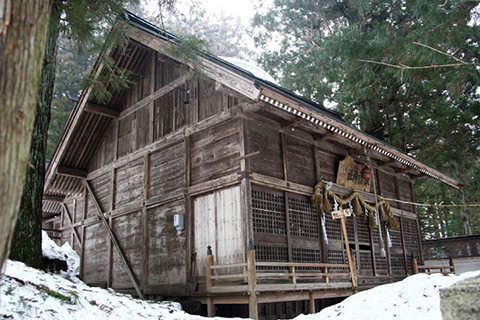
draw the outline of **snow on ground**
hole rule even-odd
[[[80,259],[77,253],[73,250],[67,241],[61,248],[52,240],[51,240],[46,232],[42,230],[42,252],[43,256],[52,259],[58,259],[67,261],[68,268],[67,273],[72,276],[76,276],[79,274],[80,266]]]
[[[60,259],[67,260],[68,271],[57,275],[48,273],[28,267],[24,263],[8,260],[0,283],[0,318],[7,319],[50,319],[55,320],[74,319],[107,319],[111,320],[130,319],[164,319],[168,320],[181,319],[203,319],[203,317],[190,315],[182,311],[179,303],[171,302],[157,302],[135,299],[128,295],[118,293],[111,289],[107,290],[89,286],[77,278],[79,263],[78,256],[68,243],[59,248],[46,234],[42,233],[42,247],[43,255],[53,259]]]
[[[62,258],[67,257],[68,271],[57,275],[47,273],[26,266],[22,263],[8,260],[0,284],[0,318],[13,319],[83,319],[109,319],[113,320],[128,319],[163,319],[167,320],[182,319],[205,319],[199,316],[190,315],[181,310],[180,304],[173,302],[158,302],[137,300],[128,295],[120,294],[111,289],[107,290],[88,286],[77,278],[79,261],[78,257],[68,244],[59,247],[44,233],[42,246],[43,254],[52,258]],[[451,275],[445,276],[438,274],[433,275],[417,274],[398,282],[381,286],[355,294],[338,304],[325,309],[316,314],[298,316],[296,320],[326,320],[330,319],[343,320],[373,320],[404,319],[441,320],[439,289],[448,287],[461,280],[480,275],[480,271],[465,273],[459,276]]]
[[[369,290],[363,291],[351,296],[340,303],[324,309],[320,313],[309,315],[301,315],[295,318],[297,320],[326,320],[330,319],[341,320],[384,320],[388,319],[403,320],[419,319],[426,320],[441,320],[439,289],[450,287],[455,283],[462,280],[480,275],[480,271],[474,272],[467,272],[460,275],[449,275],[435,274],[431,275],[423,274],[418,274],[410,276],[401,281],[389,284],[381,285]]]

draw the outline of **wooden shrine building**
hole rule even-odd
[[[44,200],[44,228],[57,237],[59,243],[70,242],[81,258],[80,277],[88,284],[122,290],[143,297],[176,297],[184,301],[200,301],[211,315],[228,305],[242,315],[257,318],[288,317],[298,313],[318,310],[329,299],[348,296],[357,290],[400,279],[411,273],[411,257],[421,258],[421,240],[417,215],[413,206],[391,200],[413,201],[412,180],[422,177],[437,179],[455,188],[461,187],[459,182],[347,124],[340,115],[216,57],[200,52],[195,63],[173,56],[169,47],[177,43],[176,37],[127,12],[121,23],[129,27],[129,41],[125,48],[109,48],[104,52],[115,61],[115,67],[130,70],[134,84],[127,89],[113,91],[108,102],[101,104],[93,98],[90,87],[83,91],[66,124],[63,135],[48,168]],[[349,218],[333,219],[331,212],[348,208]],[[93,78],[106,71],[99,59],[93,70]],[[321,205],[311,204],[317,182]],[[191,70],[194,65],[202,76],[196,77]]]

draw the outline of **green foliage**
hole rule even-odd
[[[52,115],[48,135],[47,158],[51,157],[59,140],[69,114],[82,90],[87,87],[92,86],[92,97],[99,103],[106,101],[112,96],[108,88],[117,89],[127,87],[131,83],[129,79],[130,73],[126,70],[114,68],[112,59],[107,55],[100,55],[100,53],[114,46],[122,47],[126,43],[128,34],[124,26],[118,25],[112,29],[112,25],[123,11],[123,5],[135,6],[139,0],[116,0],[102,1],[75,0],[64,2],[61,22],[61,32],[57,42],[58,49],[57,58],[57,64],[54,93],[51,110]],[[94,81],[91,69],[97,56],[107,72],[102,74]]]
[[[141,7],[133,9],[138,15],[146,18],[156,25],[162,26],[184,39],[195,38],[204,41],[200,46],[215,55],[231,57],[235,57],[246,58],[254,56],[255,52],[249,49],[247,44],[250,38],[249,34],[243,25],[241,19],[226,15],[214,15],[207,13],[201,0],[193,1],[190,6],[184,10],[180,8],[170,7],[164,7],[162,16],[164,20],[164,25],[159,17],[149,17],[147,11]],[[166,0],[167,2],[172,0]]]
[[[268,12],[257,14],[254,20],[256,42],[267,50],[260,60],[264,67],[280,80],[281,84],[317,102],[334,104],[337,110],[345,114],[346,120],[377,137],[448,174],[456,176],[465,183],[465,201],[480,203],[480,190],[478,185],[470,182],[480,179],[479,172],[470,170],[480,157],[480,97],[478,88],[480,77],[478,70],[479,56],[480,27],[469,22],[471,9],[478,3],[466,1],[353,1],[349,0],[305,1],[276,0]],[[458,201],[456,194],[431,181],[417,187],[417,201]],[[447,227],[447,235],[462,233],[461,223],[450,222]],[[468,214],[471,220],[480,217],[480,213],[472,209]],[[272,50],[268,39],[280,39]],[[451,216],[459,221],[459,215],[452,212]]]
[[[192,35],[186,36],[178,36],[176,43],[170,43],[166,49],[167,53],[178,60],[184,62],[181,72],[185,74],[191,70],[193,70],[193,79],[200,79],[204,77],[203,73],[199,69],[200,61],[199,53],[203,52],[207,53],[207,42]]]
[[[49,296],[57,299],[65,303],[73,305],[77,303],[78,299],[78,294],[72,291],[68,291],[69,295],[65,295],[59,292],[52,290],[49,288],[43,285],[38,285],[37,287],[40,291],[45,293]]]

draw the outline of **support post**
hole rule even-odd
[[[417,260],[416,258],[412,256],[412,268],[413,274],[417,274],[418,272],[418,265]]]
[[[72,231],[73,234],[80,245],[81,247],[82,245],[82,241],[79,235],[77,230],[75,229],[72,217],[71,216],[67,206],[65,203],[62,203],[63,209],[64,207],[65,214],[69,220]]]
[[[96,196],[89,182],[85,179],[85,184],[87,189],[91,196],[97,210],[97,216],[99,217],[107,231],[120,257],[123,264],[136,292],[141,299],[145,299],[141,291],[132,269],[122,249],[121,248],[117,238],[106,219]]]
[[[449,259],[450,273],[456,274],[455,273],[455,267],[454,262],[452,257],[450,255]]]
[[[256,288],[256,269],[255,254],[255,250],[248,250],[247,255],[247,269],[248,279],[249,301],[249,318],[254,319],[258,319],[258,302]]]
[[[346,249],[349,267],[351,275],[352,281],[352,287],[354,288],[358,287],[357,286],[356,272],[355,263],[351,254],[349,244],[346,226],[346,219],[343,215],[340,219],[341,219],[341,223]]]
[[[212,274],[212,270],[211,266],[213,265],[214,261],[214,257],[210,246],[207,247],[206,268],[206,289],[207,293],[210,291],[214,283],[213,284],[213,279],[211,278]],[[214,317],[216,312],[212,297],[207,297],[207,316],[210,317]]]
[[[216,309],[215,311],[215,306],[213,302],[213,298],[211,297],[207,297],[207,316],[210,317],[215,317]]]
[[[313,294],[313,293],[311,290],[309,293],[309,300],[308,305],[309,313],[313,314],[314,312],[315,314],[315,300]]]
[[[212,271],[211,266],[212,266],[214,262],[214,258],[212,252],[211,253],[211,248],[212,247],[208,246],[208,251],[206,259],[206,283],[207,291],[208,293],[213,286],[213,279],[211,279],[212,273]]]

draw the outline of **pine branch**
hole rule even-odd
[[[462,60],[454,56],[437,49],[422,43],[417,42],[413,42],[413,44],[421,46],[429,49],[446,56],[451,58],[465,65],[474,65],[474,63],[469,63]]]
[[[358,61],[375,64],[388,66],[391,67],[403,70],[413,70],[426,69],[437,68],[452,67],[456,67],[465,65],[464,62],[460,63],[445,64],[439,65],[434,64],[425,66],[409,66],[402,64],[392,64],[384,62],[365,59],[358,59]]]

